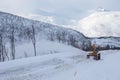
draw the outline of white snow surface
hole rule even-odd
[[[52,42],[44,40],[41,40],[37,45],[37,56],[35,57],[33,57],[33,52],[32,43],[21,44],[21,47],[20,45],[16,46],[17,51],[16,54],[17,58],[23,57],[24,53],[25,52],[29,58],[25,58],[19,59],[3,62],[0,63],[0,80],[44,80],[46,78],[55,74],[63,71],[72,67],[74,62],[78,62],[84,60],[85,58],[85,52],[70,46],[56,42]],[[75,58],[76,58],[76,60],[72,60]]]
[[[120,69],[119,71],[120,64],[119,59],[120,61],[120,51],[104,51],[100,52],[102,53],[102,60],[98,61],[87,61],[89,60],[81,62],[78,63],[78,65],[77,63],[75,67],[67,71],[67,70],[63,72],[62,72],[57,75],[53,77],[48,79],[49,80],[120,80]]]
[[[58,41],[52,41],[54,42],[47,40],[42,39],[37,41],[36,42],[36,46],[37,56],[47,55],[48,54],[52,54],[65,53],[65,52],[69,54],[69,52],[73,53],[77,50],[77,53],[79,53],[79,49],[77,49],[75,48],[70,45],[65,44],[61,43],[56,42]],[[28,43],[23,43],[17,44],[16,49],[16,58],[18,59],[23,58],[30,57],[34,56],[34,51],[32,42],[26,42]]]
[[[94,12],[88,16],[80,20],[76,23],[74,27],[72,27],[72,28],[81,32],[85,35],[90,37],[94,37],[109,36],[115,36],[119,37],[120,35],[119,36],[120,32],[119,28],[120,24],[120,11],[97,11],[95,12]]]
[[[11,61],[3,62],[0,63],[0,80],[120,80],[120,69],[120,52],[119,50],[115,50],[101,51],[101,60],[96,61],[92,59],[86,59],[86,56],[88,52],[85,52],[67,45],[56,43],[52,44],[48,42],[50,44],[46,46],[40,45],[44,48],[42,48],[38,51],[46,51],[47,49],[52,51],[54,52],[48,53],[50,52],[35,57],[31,57],[27,58],[19,59]],[[53,45],[53,46],[50,45],[54,44]],[[57,51],[54,51],[55,49]],[[29,51],[31,51],[30,49]]]

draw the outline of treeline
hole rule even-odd
[[[49,31],[49,34],[48,32],[47,36],[50,41],[59,41],[57,42],[61,43],[74,46],[74,47],[79,48],[81,49],[83,46],[83,42],[87,41],[83,36],[82,38],[80,33],[73,32],[75,33],[70,33],[70,31],[62,30],[61,31],[59,30],[57,31]],[[85,47],[85,44],[84,45]],[[86,45],[87,45],[87,44],[86,43]]]
[[[3,21],[0,21],[0,62],[3,62],[7,60],[12,60],[16,59],[16,48],[15,50],[16,46],[16,42],[20,41],[24,39],[25,40],[31,40],[31,41],[33,45],[34,50],[34,54],[36,57],[36,40],[35,33],[36,35],[35,31],[36,33],[34,26],[32,25],[28,27],[30,28],[25,28],[22,22],[21,21],[21,25],[19,26],[14,19],[17,19],[19,22],[19,18],[15,17],[12,19],[10,20],[7,16],[3,18],[0,19]],[[5,47],[7,46],[9,45],[9,47]]]
[[[109,45],[103,46],[105,47],[101,46],[96,46],[96,50],[100,51],[103,50],[120,50],[120,47],[112,45],[112,46],[108,44]],[[91,44],[89,47],[83,48],[84,51],[92,51],[93,49]]]

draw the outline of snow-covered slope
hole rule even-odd
[[[0,80],[44,80],[44,79],[54,75],[57,73],[58,73],[71,68],[74,66],[72,65],[81,61],[84,61],[85,59],[85,54],[86,52],[80,50],[70,46],[64,45],[63,44],[50,42],[48,41],[46,44],[41,46],[41,50],[39,50],[39,54],[42,54],[39,56],[33,57],[21,59],[14,60],[12,61],[4,62],[0,63]],[[28,52],[32,51],[30,50],[30,48]]]
[[[93,45],[94,43],[96,46],[98,51],[101,50],[111,50],[109,49],[114,50],[120,50],[120,37],[115,37],[112,36],[108,37],[95,37],[89,38],[90,43],[89,44],[90,46],[87,46],[83,48],[84,49],[82,50],[89,51],[93,50],[91,46]]]
[[[82,33],[76,31],[71,29],[65,28],[55,25],[53,25],[51,24],[38,21],[36,21],[28,19],[22,17],[7,13],[1,12],[0,13],[0,31],[2,34],[4,36],[8,38],[9,38],[12,30],[12,28],[13,26],[15,30],[14,33],[16,41],[25,40],[29,38],[29,36],[31,36],[32,29],[32,25],[35,29],[36,37],[38,39],[47,39],[53,41],[57,41],[65,43],[67,43],[71,44],[71,40],[70,40],[71,38],[75,40],[76,42],[74,43],[78,42],[79,46],[81,44],[84,39],[84,42],[86,38],[85,37]]]
[[[31,52],[25,50],[32,50],[33,48],[32,42],[33,36],[33,29],[34,27],[36,42],[37,52],[38,55],[42,53],[38,51],[41,49],[46,48],[48,49],[52,47],[41,47],[42,46],[46,45],[48,39],[48,41],[58,42],[62,44],[70,45],[78,48],[81,49],[86,45],[90,45],[86,43],[90,42],[89,41],[83,34],[77,31],[71,29],[65,28],[55,25],[54,25],[47,23],[42,22],[28,19],[22,17],[7,13],[3,12],[0,12],[0,38],[2,42],[1,43],[5,48],[4,47],[4,52],[6,51],[10,58],[11,60],[11,53],[12,53],[11,49],[13,36],[14,36],[14,41],[15,46],[16,58],[18,57],[18,58],[27,56],[31,56],[31,54],[34,54],[33,51]],[[83,47],[82,45],[84,41],[85,45]],[[21,50],[21,47],[25,47],[23,48]],[[40,41],[43,40],[44,40],[44,42]],[[39,43],[43,43],[44,44],[39,44]],[[43,52],[43,53],[47,53],[45,52]],[[49,44],[47,45],[49,46]],[[6,55],[5,53],[4,55]],[[21,56],[18,56],[19,55]]]
[[[18,60],[1,63],[0,64],[0,80],[97,80],[119,80],[120,78],[120,69],[119,71],[120,63],[120,53],[119,55],[120,51],[118,50],[111,51],[113,50],[108,51],[104,51],[100,52],[102,56],[101,55],[101,60],[97,61],[91,60],[92,59],[88,60],[86,59],[85,54],[86,52],[81,51],[72,47],[71,47],[67,46],[69,47],[64,47],[65,49],[69,49],[69,51],[60,52],[55,54],[49,54],[36,57],[33,57],[25,59],[20,59]]]
[[[108,48],[113,49],[120,49],[120,37],[102,37],[98,38],[95,38],[91,40],[92,42],[92,44],[96,44],[97,47],[105,48],[106,49],[110,49]]]
[[[69,52],[69,51],[74,54],[75,52],[73,51],[78,49],[75,49],[71,46],[66,44],[62,44],[57,42],[52,42],[48,40],[40,40],[38,41],[37,42],[36,48],[37,50],[37,56],[47,55],[51,54],[55,54]],[[17,59],[30,57],[34,56],[34,49],[32,43],[28,42],[29,43],[23,43],[16,46],[16,57]],[[78,52],[76,53],[79,53],[79,49]]]
[[[85,35],[91,37],[96,37],[111,36],[115,36],[120,37],[120,29],[119,31],[120,23],[120,11],[96,11],[94,12],[87,17],[84,18],[77,23],[79,24],[76,24],[76,27],[74,29],[79,31],[83,33]]]

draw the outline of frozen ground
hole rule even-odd
[[[14,61],[10,61],[2,63],[0,63],[0,80],[120,80],[120,51],[111,51],[113,50],[105,51],[101,51],[102,59],[98,61],[95,61],[91,59],[87,60],[86,57],[86,52],[79,50],[70,46],[65,45],[59,45],[57,43],[53,45],[55,45],[57,45],[54,49],[52,48],[48,48],[54,50],[56,47],[56,51],[57,49],[57,52],[53,52],[48,54],[40,55],[36,57],[25,58],[23,59],[18,59]],[[61,47],[62,48],[57,48],[57,47]]]
[[[26,52],[28,56],[32,56],[28,58],[18,59],[14,61],[10,61],[2,63],[0,63],[0,80],[43,80],[49,77],[51,77],[56,74],[60,72],[68,70],[72,68],[74,64],[74,63],[83,62],[81,61],[85,60],[85,52],[80,50],[67,45],[62,44],[53,42],[45,41],[44,40],[39,42],[38,43],[37,48],[38,56],[36,57],[32,57],[33,52],[31,43],[30,45],[26,44],[20,46],[16,46],[19,51],[16,53],[16,55],[18,58],[23,56],[24,51]]]
[[[120,60],[119,62],[120,58],[120,51],[103,51],[101,52],[102,54],[102,60],[98,61],[94,61],[92,60],[88,61],[88,60],[77,63],[74,68],[72,68],[69,70],[67,70],[56,75],[48,79],[45,80],[120,80]]]

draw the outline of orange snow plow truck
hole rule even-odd
[[[91,55],[92,57],[93,55],[93,59],[96,60],[100,60],[100,53],[98,53],[98,51],[96,49],[96,45],[94,43],[92,47],[93,49],[93,51],[89,53],[88,52],[87,59],[89,59]]]

